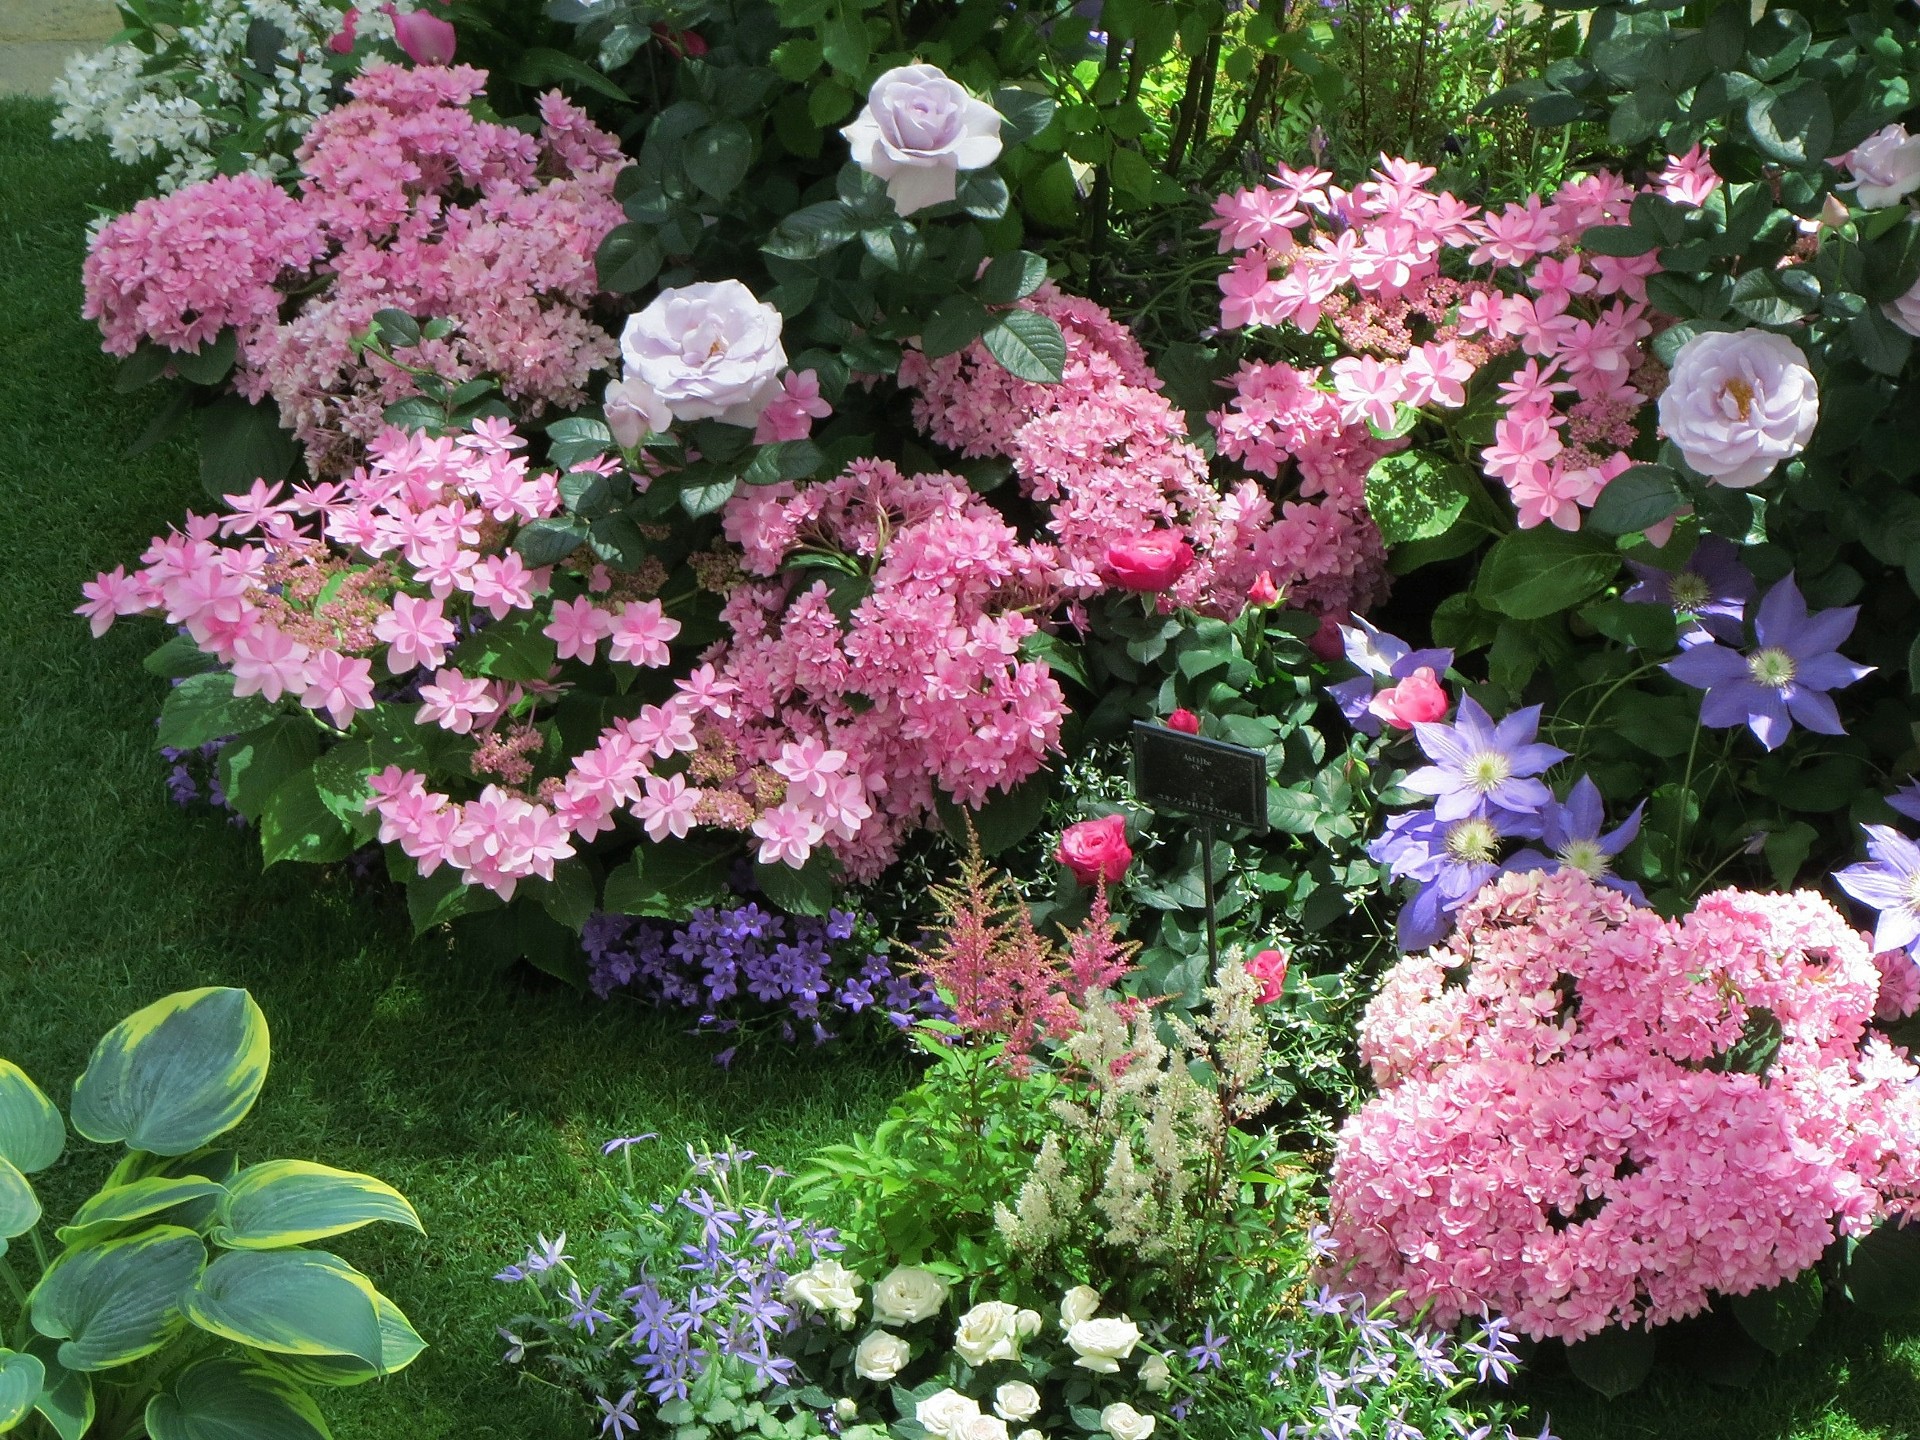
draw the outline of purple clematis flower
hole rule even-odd
[[[1356,617],[1352,625],[1341,627],[1347,660],[1362,672],[1362,676],[1327,687],[1351,725],[1359,732],[1374,738],[1382,732],[1382,721],[1367,709],[1382,681],[1393,683],[1409,677],[1422,667],[1430,667],[1436,675],[1444,675],[1454,659],[1451,648],[1411,649],[1406,642]]]
[[[1628,562],[1638,582],[1620,597],[1626,602],[1670,607],[1682,623],[1683,635],[1705,633],[1710,637],[1738,645],[1743,635],[1746,610],[1757,594],[1754,578],[1739,559],[1739,547],[1720,537],[1704,536],[1683,568],[1670,572],[1637,562]]]
[[[1913,819],[1920,820],[1920,781],[1913,781],[1885,797],[1888,805],[1899,813]]]
[[[1836,873],[1835,880],[1851,897],[1880,912],[1873,941],[1875,952],[1913,948],[1920,939],[1920,845],[1888,826],[1865,824],[1869,861],[1854,864]]]
[[[1819,734],[1840,735],[1845,731],[1828,691],[1850,685],[1870,673],[1874,667],[1857,665],[1839,654],[1837,648],[1853,632],[1858,606],[1840,607],[1811,614],[1791,574],[1773,586],[1759,605],[1755,621],[1756,646],[1748,655],[1718,643],[1696,644],[1662,667],[1675,679],[1706,692],[1701,707],[1701,723],[1711,728],[1749,727],[1768,751],[1785,741],[1795,721]]]
[[[1527,707],[1496,723],[1472,697],[1462,697],[1456,722],[1420,722],[1414,727],[1419,746],[1433,763],[1412,772],[1403,783],[1407,789],[1434,797],[1434,815],[1443,822],[1501,812],[1530,816],[1553,802],[1552,792],[1536,776],[1567,756],[1564,750],[1535,741],[1541,706]]]
[[[1611,862],[1636,838],[1642,819],[1644,801],[1615,831],[1603,835],[1604,807],[1598,787],[1589,776],[1580,777],[1564,802],[1554,802],[1541,812],[1543,824],[1541,838],[1550,854],[1532,849],[1516,852],[1502,868],[1508,871],[1544,870],[1550,874],[1564,867],[1578,870],[1597,882],[1621,892],[1640,906],[1647,903],[1640,887],[1613,874]]]
[[[1388,867],[1395,876],[1420,881],[1420,887],[1402,909],[1397,920],[1397,940],[1403,952],[1422,950],[1444,938],[1451,926],[1451,915],[1499,873],[1498,853],[1502,840],[1514,836],[1539,837],[1538,817],[1502,811],[1447,822],[1439,820],[1431,809],[1392,817],[1383,835],[1369,846],[1369,856]]]

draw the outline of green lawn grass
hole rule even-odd
[[[125,1013],[175,988],[216,983],[249,986],[273,1025],[275,1061],[262,1104],[236,1137],[247,1157],[303,1156],[374,1172],[415,1200],[430,1234],[356,1235],[340,1246],[404,1307],[434,1348],[398,1379],[324,1397],[341,1440],[558,1440],[590,1431],[578,1404],[517,1379],[497,1363],[494,1332],[514,1298],[487,1278],[538,1230],[590,1232],[602,1213],[612,1168],[596,1151],[609,1135],[657,1129],[664,1144],[635,1152],[646,1176],[666,1181],[682,1144],[729,1134],[780,1162],[872,1122],[905,1078],[898,1061],[847,1052],[748,1055],[729,1073],[709,1065],[710,1046],[634,1006],[600,1005],[524,972],[490,973],[430,939],[415,942],[394,899],[285,867],[262,874],[251,837],[166,805],[151,736],[163,685],[138,666],[158,637],[150,624],[125,624],[97,643],[69,613],[84,578],[136,556],[149,538],[202,500],[187,442],[122,459],[155,405],[150,395],[118,396],[94,331],[78,319],[83,226],[95,207],[121,211],[140,196],[139,184],[95,147],[50,142],[46,104],[0,101],[0,431],[0,741],[0,1050],[61,1096],[99,1034]],[[1611,1405],[1547,1375],[1527,1391],[1567,1440],[1911,1440],[1920,1435],[1920,1339],[1852,1318],[1830,1320],[1814,1343],[1736,1391],[1668,1379]],[[52,1212],[63,1215],[103,1174],[105,1157],[80,1147],[46,1177]]]

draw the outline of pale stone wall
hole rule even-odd
[[[112,0],[0,0],[0,94],[45,95],[73,53],[100,45],[120,30],[120,20]]]

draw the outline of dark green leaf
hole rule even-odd
[[[1463,466],[1439,460],[1425,450],[1411,449],[1383,457],[1372,466],[1365,479],[1366,507],[1387,544],[1439,537],[1447,532],[1466,509],[1470,498],[1468,487],[1479,482]]]
[[[1030,140],[1041,133],[1052,120],[1056,107],[1051,95],[1036,91],[1010,87],[995,91],[991,102],[1002,118],[1000,137],[1004,145],[1010,146]]]
[[[553,565],[566,558],[587,541],[588,531],[586,524],[572,518],[554,518],[535,521],[523,527],[514,538],[513,548],[529,566],[536,568]]]
[[[803,260],[816,258],[854,238],[861,228],[845,204],[836,200],[813,204],[786,216],[775,229],[773,234],[761,247],[764,252],[784,259]]]
[[[329,863],[345,859],[353,850],[354,838],[321,796],[311,767],[293,776],[272,792],[259,819],[263,858],[268,866],[287,860],[309,863]]]
[[[663,257],[660,245],[650,231],[636,224],[626,223],[611,229],[601,240],[595,255],[596,274],[601,288],[615,294],[631,293],[649,284],[659,272]]]
[[[745,127],[736,120],[719,120],[690,137],[686,144],[684,162],[689,176],[700,189],[715,199],[725,198],[738,188],[751,162],[753,148],[752,139]]]
[[[1611,1399],[1636,1389],[1651,1372],[1656,1345],[1651,1332],[1643,1328],[1629,1329],[1615,1326],[1566,1347],[1567,1360],[1575,1376],[1592,1388]]]
[[[560,82],[585,88],[612,100],[629,103],[631,96],[601,71],[560,50],[535,46],[521,53],[511,72],[514,81],[531,89],[539,89]]]
[[[1920,1313],[1920,1224],[1900,1224],[1889,1220],[1850,1247],[1843,1272],[1848,1296],[1863,1309],[1879,1316],[1906,1316]]]
[[[166,747],[188,749],[262,726],[274,717],[278,707],[258,695],[235,697],[232,673],[222,670],[191,675],[170,690],[163,705],[156,744]]]
[[[1578,604],[1604,587],[1619,570],[1619,557],[1611,546],[1593,536],[1545,527],[1512,532],[1498,540],[1486,557],[1475,585],[1475,594],[1482,604],[1516,619],[1539,619]]]
[[[237,354],[236,331],[230,327],[222,330],[212,343],[203,345],[198,352],[177,352],[172,355],[173,368],[176,374],[196,385],[215,386],[225,380],[233,368]]]
[[[1766,89],[1749,100],[1746,112],[1748,129],[1757,147],[1767,158],[1792,166],[1819,165],[1830,151],[1833,129],[1831,106],[1823,82],[1810,76],[1781,89]]]
[[[976,298],[966,294],[955,294],[949,296],[938,305],[929,319],[921,338],[921,347],[928,358],[939,358],[960,351],[981,335],[989,321],[988,313]]]
[[[1060,328],[1051,318],[1032,311],[1021,309],[994,316],[980,337],[988,351],[1010,374],[1020,379],[1038,383],[1057,383],[1062,379],[1066,354],[1066,344]]]
[[[1663,466],[1643,464],[1632,466],[1608,483],[1596,501],[1588,518],[1589,527],[1603,534],[1622,535],[1640,532],[1675,514],[1685,502],[1685,495],[1672,471]]]
[[[246,491],[257,478],[277,483],[288,477],[299,451],[291,436],[280,427],[277,409],[271,405],[255,406],[238,396],[225,396],[199,411],[200,429],[200,468],[203,487],[215,496]]]
[[[836,867],[829,852],[823,849],[814,851],[804,867],[798,869],[782,864],[757,863],[754,868],[756,881],[769,903],[790,914],[805,916],[825,916],[830,907],[836,890]]]
[[[1043,257],[1027,251],[1017,251],[994,258],[976,285],[976,294],[983,303],[990,305],[1008,305],[1025,298],[1039,288],[1047,277],[1047,264]]]
[[[220,751],[216,768],[229,804],[249,820],[258,821],[275,791],[294,774],[311,767],[319,750],[319,731],[307,714],[280,716],[264,726],[236,737]]]

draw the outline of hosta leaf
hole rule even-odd
[[[230,1184],[212,1237],[216,1244],[233,1249],[278,1249],[302,1245],[382,1221],[423,1229],[414,1208],[395,1188],[374,1177],[300,1160],[277,1160],[247,1167]]]
[[[240,1122],[250,1110],[264,1083],[271,1052],[266,1018],[245,990],[221,987],[181,992],[167,997],[125,1019],[100,1041],[74,1089],[71,1116],[74,1128],[86,1138],[170,1156],[196,1149]]]
[[[0,1241],[21,1235],[33,1229],[41,1217],[42,1208],[31,1183],[11,1162],[0,1158]]]
[[[205,1249],[198,1235],[182,1228],[166,1226],[63,1254],[47,1271],[28,1299],[32,1326],[43,1335],[66,1342],[56,1351],[60,1363],[69,1370],[96,1371],[120,1366],[162,1348],[183,1328],[178,1299],[205,1265]]]
[[[382,1352],[377,1366],[351,1356],[337,1355],[296,1356],[276,1355],[268,1362],[301,1384],[339,1388],[359,1385],[405,1369],[427,1346],[397,1305],[385,1296],[376,1292],[374,1298],[378,1312]]]
[[[279,1251],[232,1251],[218,1256],[181,1301],[186,1318],[210,1333],[263,1350],[292,1355],[350,1355],[373,1365],[381,1364],[383,1349],[374,1289],[365,1277],[337,1257],[322,1251],[287,1250]]]
[[[178,1178],[155,1176],[103,1189],[88,1199],[56,1234],[62,1244],[75,1248],[111,1236],[119,1227],[200,1198],[221,1194],[221,1185],[200,1177]]]
[[[80,1440],[91,1427],[96,1415],[96,1404],[91,1380],[85,1373],[68,1369],[57,1362],[58,1343],[44,1336],[34,1335],[27,1340],[26,1350],[42,1363],[45,1376],[33,1406],[62,1440]]]
[[[167,1391],[152,1398],[145,1409],[145,1426],[151,1440],[330,1440],[330,1433],[316,1403],[290,1380],[262,1363],[219,1355],[194,1364],[182,1372]]]
[[[14,1429],[31,1414],[44,1382],[45,1371],[41,1361],[30,1355],[0,1348],[0,1434]]]
[[[32,1175],[50,1166],[63,1151],[66,1134],[61,1115],[48,1098],[18,1066],[0,1058],[0,1158],[9,1161],[23,1174]]]

